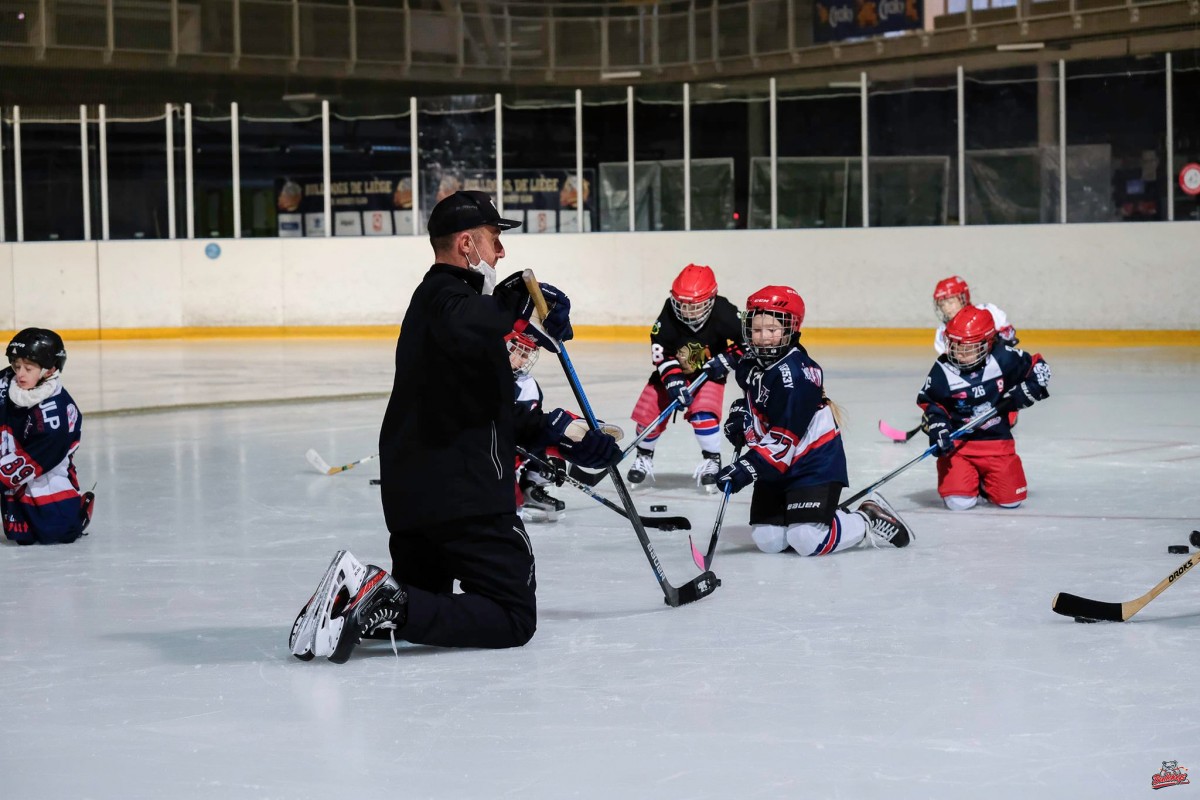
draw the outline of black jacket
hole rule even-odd
[[[463,268],[439,263],[432,265],[413,294],[397,341],[395,381],[380,433],[381,494],[387,527],[393,532],[467,517],[515,512],[514,473],[515,443],[539,447],[545,434],[541,410],[516,408],[513,399],[513,378],[503,337],[512,328],[525,295],[498,286],[492,296],[481,295],[483,276]]]

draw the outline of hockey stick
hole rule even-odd
[[[840,509],[845,510],[854,502],[866,496],[901,473],[933,454],[937,452],[937,445],[932,445],[916,457],[838,505]],[[950,440],[957,440],[1000,412],[1000,408],[1008,398],[1004,397],[995,405],[964,423],[961,427],[950,434]]]
[[[672,586],[667,579],[660,561],[651,543],[615,462],[606,469],[611,476],[629,520],[664,594],[664,602],[673,607],[694,602],[712,593],[721,583],[711,571],[706,571],[679,587]],[[556,341],[559,359],[572,390],[590,428],[594,430],[598,428],[597,420],[588,402],[565,347],[561,341]],[[532,270],[526,269],[523,274],[523,279],[540,317],[543,321],[548,313],[547,304]]]
[[[379,454],[375,454],[340,466],[332,467],[313,449],[310,448],[305,455],[307,462],[319,472],[324,474],[331,475],[350,470],[357,465],[377,458]]]
[[[881,433],[896,443],[905,443],[912,439],[921,429],[920,423],[914,428],[908,431],[902,431],[889,425],[881,419],[878,424]]]
[[[1144,595],[1133,600],[1121,603],[1104,602],[1080,597],[1069,593],[1061,592],[1056,595],[1052,603],[1052,610],[1061,615],[1073,617],[1083,621],[1101,621],[1126,622],[1145,606],[1173,584],[1179,578],[1200,562],[1200,550],[1192,555],[1170,574]]]
[[[680,516],[664,517],[655,517],[639,516],[642,526],[667,531],[691,529],[690,521],[685,517]],[[575,480],[569,474],[564,477],[567,482],[588,496],[596,500],[603,505],[628,519],[627,511],[595,492],[587,485]],[[548,463],[522,448],[518,446],[517,450],[518,454],[542,468],[551,472],[555,472],[554,468]]]
[[[691,548],[694,561],[699,569],[708,570],[711,566],[724,516],[732,491],[732,484],[726,481],[723,498],[720,504],[706,553],[702,557],[689,534],[689,544]],[[741,447],[735,449],[733,461],[737,460],[741,453]]]
[[[678,399],[674,399],[659,415],[659,416],[643,429],[631,443],[622,451],[621,459],[626,458],[645,438],[668,418],[681,405]],[[688,387],[688,391],[693,393],[701,387],[709,378],[707,372],[703,372]]]
[[[644,428],[631,443],[622,451],[620,460],[624,460],[644,439],[680,407],[678,399],[672,401],[660,414],[657,418]],[[575,480],[595,487],[605,476],[607,472],[588,472],[572,464],[568,474]],[[694,392],[710,378],[705,371],[689,385],[689,391]]]

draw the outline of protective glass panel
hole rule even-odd
[[[320,103],[260,104],[239,105],[239,139],[241,214],[241,228],[243,237],[273,237],[281,234],[279,213],[294,213],[295,185],[319,183],[323,170]],[[344,219],[335,211],[334,234],[360,235],[361,219],[355,222],[355,211]],[[334,186],[335,198],[351,194],[351,187]]]
[[[778,166],[778,228],[817,227],[856,227],[861,225],[861,193],[858,175],[861,152],[861,103],[859,93],[852,89],[806,89],[789,87],[777,84]],[[771,186],[769,157],[756,158],[750,179],[750,228],[771,228]],[[849,171],[852,164],[855,170],[853,177]]]
[[[109,236],[115,239],[169,238],[166,162],[165,110],[156,117],[143,115],[147,109],[108,107],[107,112],[107,137]],[[99,171],[93,169],[91,176],[93,185],[99,187]],[[93,234],[98,237],[99,230],[93,227]]]
[[[969,224],[1055,223],[1059,218],[1058,138],[1058,82],[1056,64],[1041,64],[1034,66],[964,74],[966,219]]]
[[[338,233],[345,236],[356,222],[363,235],[412,235],[414,231],[414,187],[411,164],[411,116],[407,97],[367,104],[361,102],[341,103],[330,114],[331,204],[336,220],[344,221]],[[301,185],[301,207],[286,218],[281,210],[281,235],[325,235],[312,222],[324,216],[323,182],[318,171]]]
[[[20,144],[23,223],[25,241],[81,240],[84,232],[83,211],[82,167],[78,108],[45,108],[21,107]],[[6,134],[6,144],[13,145],[11,136]],[[99,230],[93,228],[93,236],[98,238]],[[10,240],[16,240],[15,227]]]
[[[952,75],[873,85],[868,89],[870,147],[869,172],[870,226],[922,226],[947,224],[952,209],[957,224],[957,181],[951,179],[957,158],[957,100],[956,77]]]
[[[600,166],[623,161],[627,164],[628,130],[627,96],[624,88],[585,90],[583,97],[584,168],[597,176],[597,181],[589,193],[597,210],[593,214],[598,224],[597,230],[610,231],[629,231],[630,227],[628,214],[629,190],[628,169],[623,171]]]
[[[723,184],[727,177],[723,170],[692,170],[692,229],[724,229],[747,227],[750,187],[750,163],[755,157],[769,156],[770,128],[769,80],[761,79],[734,84],[696,84],[691,87],[691,153],[693,160],[724,159],[733,161],[733,209],[726,208],[727,195]],[[719,185],[709,185],[706,180],[717,180]]]
[[[1196,102],[1200,95],[1200,50],[1173,53],[1173,136],[1174,152],[1173,175],[1167,175],[1170,191],[1174,192],[1174,220],[1200,220],[1200,103]]]
[[[494,94],[421,99],[418,106],[418,129],[421,178],[421,228],[422,232],[430,211],[439,200],[461,189],[495,192],[495,115]]]
[[[193,106],[193,182],[195,217],[195,230],[197,237],[233,237],[233,213],[232,146],[229,107],[209,107]]]
[[[14,165],[13,154],[13,128],[10,115],[12,109],[0,108],[0,174],[2,178],[0,182],[0,206],[2,210],[0,217],[0,242],[16,241]]]
[[[582,218],[583,231],[595,230],[598,222],[594,215],[596,204],[593,197],[594,172],[585,169],[581,183],[577,174],[576,153],[576,114],[574,91],[521,90],[504,96],[503,129],[504,146],[503,175],[504,214],[506,218],[523,220],[525,224],[513,233],[579,232]]]
[[[635,182],[642,182],[636,175],[638,169],[650,169],[657,177],[651,178],[651,196],[646,198],[651,215],[646,219],[647,227],[642,227],[643,216],[640,209],[644,199],[639,195],[635,198],[639,208],[637,215],[638,230],[683,230],[683,204],[682,179],[677,183],[675,197],[664,197],[662,193],[671,190],[661,181],[661,163],[671,161],[681,161],[683,154],[683,133],[682,88],[678,86],[663,87],[638,87],[635,91],[635,165]],[[664,216],[663,208],[678,210]]]

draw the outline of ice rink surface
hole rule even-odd
[[[555,492],[569,507],[557,524],[528,524],[537,557],[540,628],[529,646],[509,651],[456,651],[368,642],[344,665],[292,659],[286,645],[290,624],[338,547],[389,566],[374,461],[337,476],[318,475],[303,459],[310,446],[334,464],[372,455],[392,375],[391,340],[72,344],[64,379],[86,416],[77,464],[83,484],[99,483],[91,535],[68,547],[0,547],[0,742],[0,797],[9,800],[68,798],[972,798],[1127,798],[1147,795],[1163,760],[1200,770],[1200,718],[1194,703],[1200,648],[1200,575],[1185,577],[1128,623],[1083,625],[1049,611],[1058,590],[1118,602],[1140,597],[1184,559],[1166,552],[1200,525],[1196,494],[1200,469],[1200,352],[1189,348],[1042,350],[1054,371],[1050,399],[1023,413],[1015,434],[1031,487],[1025,507],[950,513],[938,501],[932,458],[901,475],[883,490],[918,535],[906,550],[857,550],[816,559],[758,553],[748,536],[748,492],[733,497],[713,567],[724,585],[698,604],[669,609],[628,522],[568,486]],[[913,398],[933,360],[933,349],[811,346],[832,395],[849,414],[844,433],[853,492],[922,452],[923,437],[899,446],[877,433],[879,418],[906,429],[919,420]],[[690,518],[700,548],[708,541],[719,497],[699,494],[690,476],[700,455],[689,428],[677,423],[660,440],[656,484],[633,494],[643,515],[653,502]],[[577,343],[570,352],[597,414],[624,424],[649,371],[645,346]],[[669,576],[676,585],[695,576],[685,533],[649,532]],[[557,362],[545,353],[535,372],[551,405],[574,405]],[[166,405],[182,410],[127,414],[110,412]]]

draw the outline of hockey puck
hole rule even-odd
[[[667,505],[651,505],[649,510],[653,513],[661,513],[667,511]]]
[[[1077,623],[1095,623],[1096,620],[1084,617],[1077,616],[1073,619]]]
[[[1191,532],[1189,540],[1191,544],[1195,547],[1200,548],[1200,530],[1195,530]]]
[[[1169,554],[1189,554],[1189,547],[1186,545],[1170,545],[1167,549]]]
[[[381,479],[370,479],[370,485],[381,485]]]

